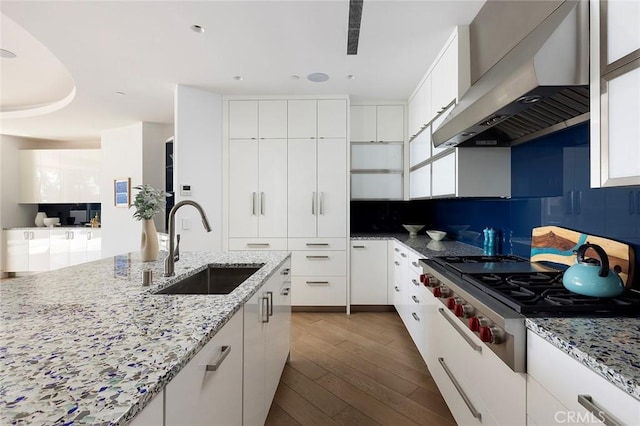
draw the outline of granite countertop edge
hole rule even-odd
[[[92,423],[119,425],[128,424],[180,371],[291,256],[289,251],[251,252],[184,252],[176,266],[176,275],[168,278],[162,276],[166,252],[161,252],[157,262],[141,262],[138,253],[131,253],[45,273],[31,275],[4,282],[0,286],[0,320],[4,324],[0,334],[0,368],[3,372],[3,391],[0,395],[0,423],[16,424],[29,423],[49,424]],[[210,265],[264,266],[228,295],[158,295],[154,293],[204,269]],[[53,330],[67,308],[75,322],[57,334]],[[72,346],[70,342],[79,340],[88,329],[100,343]],[[106,380],[99,366],[112,366],[120,381]],[[143,270],[153,270],[153,284],[148,287],[141,286]],[[128,344],[110,351],[112,339],[117,341],[130,338]],[[64,295],[75,290],[82,294],[77,303]],[[100,329],[107,314],[114,318],[114,325]],[[59,294],[40,294],[46,286],[50,288],[60,287]],[[77,370],[76,378],[66,377],[67,370]],[[104,391],[107,397],[111,391],[111,402],[98,394]],[[85,284],[90,290],[78,289],[78,284]],[[66,336],[76,331],[75,339]],[[61,405],[52,402],[66,399]],[[168,326],[162,322],[175,321]],[[42,364],[47,372],[43,377]],[[37,381],[48,381],[45,386]],[[93,359],[86,360],[88,352]],[[133,318],[120,318],[124,314]],[[26,321],[24,328],[18,324]],[[30,341],[35,348],[31,352]]]

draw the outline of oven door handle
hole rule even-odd
[[[473,417],[481,421],[482,417],[481,413],[475,408],[471,401],[466,394],[449,369],[445,362],[444,358],[440,357],[439,356],[438,361],[456,389],[471,413]]]
[[[439,313],[444,317],[461,336],[475,351],[482,352],[482,347],[474,342],[474,341],[461,330],[455,322],[455,320],[451,319],[445,312],[443,308],[438,308]]]

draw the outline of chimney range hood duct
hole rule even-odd
[[[565,0],[507,53],[476,80],[433,134],[434,146],[459,146],[463,147],[512,146],[579,123],[589,119],[588,28],[588,1]],[[471,25],[492,29],[491,41],[513,44],[513,35],[507,27],[496,20],[494,15],[505,14],[495,8],[517,7],[522,14],[527,14],[527,9],[547,2],[525,1],[495,1],[489,0]],[[472,56],[473,65],[482,61],[482,52],[496,51],[478,44]]]

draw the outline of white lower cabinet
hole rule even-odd
[[[603,424],[615,424],[636,425],[640,424],[640,402],[550,343],[532,331],[527,331],[527,369],[528,373],[527,384],[527,415],[532,424]]]
[[[388,246],[387,241],[352,240],[350,248],[350,304],[355,305],[386,305],[391,303],[387,297],[388,289],[387,276],[388,260],[387,262]]]
[[[164,390],[157,394],[153,399],[129,424],[132,426],[158,426],[164,424]]]
[[[209,425],[213,424],[228,425],[242,425],[242,408],[243,330],[243,309],[237,312],[175,377],[165,386],[165,425]]]
[[[290,265],[287,261],[245,305],[244,310],[244,329],[243,390],[242,401],[244,425],[263,425],[268,413],[290,350],[291,298]]]
[[[35,272],[48,271],[50,268],[50,254],[49,229],[17,229],[4,231],[5,237],[5,265],[4,270],[7,272]]]

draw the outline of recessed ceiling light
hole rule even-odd
[[[193,25],[189,28],[191,28],[191,30],[197,33],[203,33],[205,32],[205,28],[199,25]]]
[[[243,80],[243,77],[239,75],[235,75],[237,76],[233,76],[233,79],[237,81],[239,81]]]
[[[300,76],[296,75],[292,75],[291,74],[290,79],[295,80],[299,80],[300,78]]]
[[[312,73],[307,76],[307,80],[314,82],[324,82],[328,80],[329,78],[330,77],[326,74],[322,73]]]
[[[14,53],[8,50],[4,49],[0,49],[0,57],[10,59],[15,58],[17,55]]]
[[[350,80],[353,80],[357,77],[354,75],[350,74],[349,76],[348,74],[346,78]]]
[[[127,93],[120,91],[116,91],[115,93],[119,95],[124,95]]]

